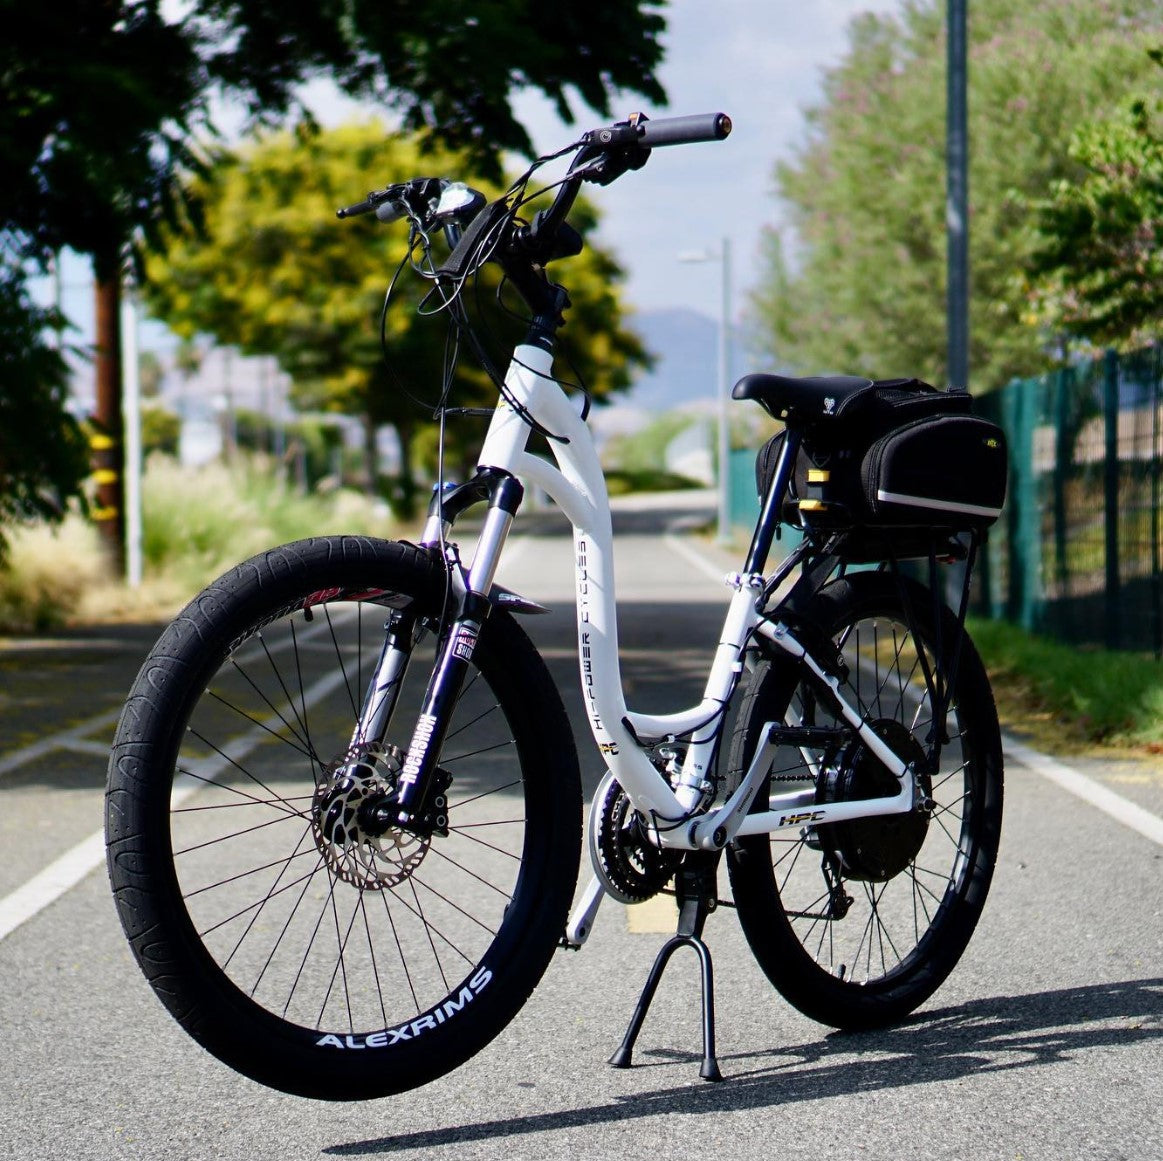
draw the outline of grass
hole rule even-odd
[[[1163,665],[1150,656],[1067,645],[1035,635],[1002,621],[972,620],[969,629],[990,674],[1001,717],[1007,727],[1028,736],[1040,748],[1059,752],[1082,751],[1096,747],[1163,752]]]
[[[7,565],[0,569],[0,631],[15,633],[44,633],[60,627],[72,619],[83,606],[85,593],[101,584],[103,562],[95,529],[77,517],[70,517],[60,529],[51,529],[42,525],[15,529],[11,532]]]
[[[110,578],[96,528],[78,515],[70,516],[59,529],[37,526],[12,529],[7,565],[0,569],[0,634],[46,633],[67,625],[168,619],[196,592],[234,564],[263,549],[306,536],[339,532],[391,536],[391,518],[367,497],[340,489],[325,495],[304,495],[284,486],[260,460],[230,468],[214,465],[199,469],[182,468],[170,459],[159,457],[150,461],[143,486],[143,584],[135,590]]]
[[[625,469],[611,468],[604,471],[608,493],[611,497],[640,492],[651,492],[695,489],[703,486],[686,477],[658,469]]]
[[[389,517],[365,497],[341,491],[325,495],[303,495],[280,484],[261,461],[228,468],[182,469],[173,460],[153,459],[146,474],[144,525],[145,582],[138,590],[110,581],[95,528],[76,515],[59,528],[33,527],[13,530],[7,568],[0,569],[0,633],[45,633],[66,625],[168,618],[205,584],[240,560],[269,546],[310,535],[341,532],[393,535]],[[989,671],[1004,724],[1043,749],[1064,753],[1095,748],[1163,751],[1163,665],[1148,656],[1068,646],[1030,634],[1005,622],[974,620],[969,628]]]
[[[143,547],[146,574],[172,579],[192,594],[235,563],[271,546],[308,536],[337,532],[390,535],[391,517],[363,495],[341,489],[325,494],[303,494],[279,483],[263,459],[245,461],[233,468],[216,464],[197,469],[183,468],[171,459],[159,457],[151,461],[144,484]]]

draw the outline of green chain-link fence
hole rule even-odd
[[[1103,357],[1036,378],[1015,381],[999,391],[975,398],[975,410],[1001,424],[1009,440],[1011,472],[1005,511],[990,535],[977,576],[977,610],[1068,641],[1163,654],[1163,346]],[[750,526],[759,512],[754,483],[754,451],[734,451],[731,458],[732,519],[737,525]]]
[[[1121,356],[1113,354],[1037,378],[1018,381],[975,400],[975,410],[1003,425],[1009,441],[1011,473],[1006,508],[991,535],[980,574],[979,609],[1067,641],[1163,654],[1163,567],[1161,563],[1161,464],[1163,453],[1163,349],[1157,346]]]

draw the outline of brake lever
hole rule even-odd
[[[607,186],[628,171],[643,168],[650,156],[651,150],[633,144],[608,147],[594,144],[583,147],[571,170],[571,176],[602,186]],[[589,158],[586,153],[593,153]]]

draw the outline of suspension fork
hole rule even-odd
[[[351,740],[350,753],[361,754],[370,746],[382,743],[395,709],[414,645],[417,641],[416,630],[418,619],[414,608],[401,611],[394,611],[385,626],[385,640],[365,696],[358,721]]]
[[[405,826],[416,822],[423,813],[432,779],[454,709],[461,692],[482,626],[491,608],[488,596],[507,536],[525,491],[517,478],[488,469],[463,488],[488,492],[489,508],[453,619],[438,645],[437,657],[392,800],[390,825]]]

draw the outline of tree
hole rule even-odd
[[[52,313],[37,309],[28,300],[18,280],[4,277],[0,269],[0,562],[5,554],[4,524],[40,518],[55,521],[63,515],[65,501],[77,492],[78,484],[87,472],[87,444],[78,424],[65,409],[68,375],[67,366],[60,350],[45,343],[44,332],[59,322]]]
[[[454,0],[410,4],[340,0],[194,0],[186,6],[163,6],[160,0],[63,0],[51,7],[17,6],[8,0],[0,49],[0,208],[4,216],[0,235],[15,304],[25,302],[23,261],[44,264],[65,246],[92,257],[97,281],[97,417],[111,440],[107,475],[119,480],[120,442],[119,287],[126,248],[181,214],[182,176],[201,166],[194,131],[211,132],[210,97],[224,95],[244,104],[255,124],[275,121],[297,107],[299,86],[317,76],[331,76],[348,94],[398,107],[406,123],[430,140],[457,143],[496,171],[501,149],[529,147],[510,105],[515,91],[532,86],[548,95],[569,119],[571,92],[605,115],[612,93],[623,87],[664,102],[666,98],[653,73],[661,58],[659,0],[605,0],[601,5],[484,0],[468,13]],[[101,509],[120,513],[120,485],[102,485]],[[60,412],[41,416],[54,429],[66,421]],[[115,557],[121,542],[115,522],[108,523]]]
[[[52,254],[67,246],[92,257],[97,284],[97,420],[109,445],[96,451],[101,473],[95,512],[103,517],[111,558],[119,565],[121,539],[119,290],[123,246],[136,228],[149,228],[173,211],[171,177],[177,167],[194,163],[187,134],[201,110],[202,77],[197,55],[182,26],[167,24],[155,3],[96,3],[86,0],[52,8],[24,7],[8,16],[0,46],[0,163],[6,176],[0,194],[5,275],[11,286],[9,304],[27,303],[24,331],[38,318],[24,292],[27,262],[45,267]],[[51,400],[65,397],[45,382],[38,437],[51,441],[58,430],[68,443],[68,419],[61,405],[54,411]],[[57,475],[50,485],[67,493],[77,492],[83,472],[69,481]]]
[[[147,457],[155,453],[178,457],[180,449],[181,420],[175,413],[166,407],[155,402],[143,404],[140,414],[141,421],[143,454]]]
[[[1037,247],[1030,262],[1031,296],[1035,313],[1050,332],[1080,338],[1095,345],[1132,349],[1160,336],[1163,313],[1163,100],[1138,96],[1126,100],[1110,118],[1080,124],[1071,141],[1070,156],[1084,170],[1081,179],[1056,181],[1048,198],[1032,203],[1037,216]],[[1147,53],[1156,64],[1163,65],[1163,49]]]
[[[791,217],[787,236],[769,251],[768,273],[753,306],[767,347],[778,361],[806,371],[839,370],[883,376],[918,375],[939,383],[945,379],[945,5],[937,0],[913,0],[898,16],[863,16],[852,25],[848,56],[826,75],[822,100],[808,115],[808,137],[795,158],[777,168],[778,189]],[[1163,7],[1159,0],[974,0],[969,19],[970,241],[971,273],[971,387],[981,391],[1043,366],[1045,335],[1029,324],[1029,306],[1020,278],[1035,244],[1029,200],[1078,170],[1066,147],[1078,122],[1113,108],[1149,67],[1143,50],[1157,38]]]
[[[177,17],[157,0],[63,0],[50,8],[22,6],[8,17],[0,47],[0,158],[5,176],[0,198],[8,241],[41,258],[64,246],[119,266],[121,247],[138,228],[150,228],[173,213],[174,176],[198,163],[190,131],[210,127],[209,98],[218,93],[242,102],[256,124],[276,120],[297,107],[299,86],[313,77],[330,76],[350,95],[400,108],[405,124],[431,141],[469,149],[480,162],[494,165],[504,149],[528,150],[529,140],[511,110],[513,93],[535,87],[553,99],[563,117],[571,120],[570,90],[603,115],[613,92],[627,88],[662,104],[666,99],[653,73],[662,56],[660,0],[606,0],[602,5],[491,0],[473,5],[471,15],[456,0],[431,0],[423,4],[296,0],[272,6],[267,0],[195,0]]]
[[[414,488],[411,454],[416,426],[436,404],[444,356],[444,325],[415,315],[415,284],[404,280],[385,324],[390,367],[383,359],[376,324],[387,284],[406,250],[407,229],[383,226],[370,217],[337,222],[335,207],[359,200],[369,188],[425,173],[462,178],[495,197],[499,188],[472,178],[467,156],[429,148],[374,123],[299,137],[289,134],[267,135],[237,152],[225,153],[188,191],[201,207],[203,226],[167,231],[163,247],[147,259],[144,298],[149,311],[188,339],[201,332],[250,354],[273,354],[293,380],[292,397],[301,408],[333,410],[363,418],[369,462],[374,462],[376,428],[395,426],[403,449],[402,497],[406,504]],[[591,246],[570,262],[571,328],[585,340],[565,339],[564,356],[598,397],[628,384],[631,369],[648,359],[637,337],[618,326],[620,269],[609,253]],[[488,400],[487,376],[464,359],[457,374],[457,402],[469,406]],[[512,337],[512,323],[499,311],[491,312],[487,322],[499,338]],[[581,202],[572,220],[586,234],[597,221]],[[494,267],[487,267],[482,284],[496,286]],[[484,289],[479,300],[491,301],[492,289]]]

